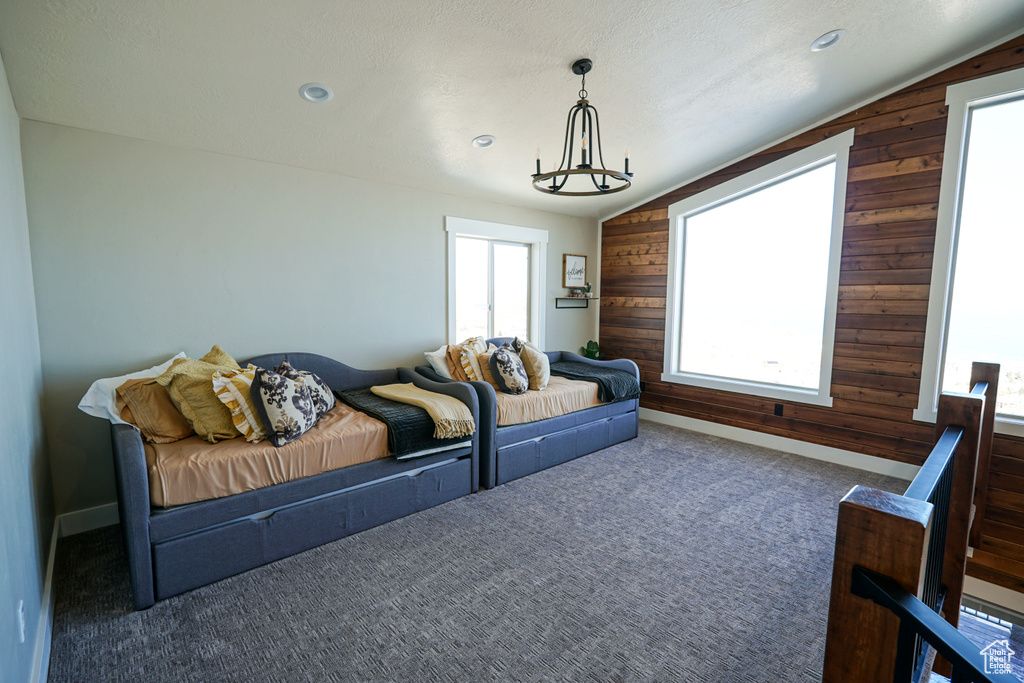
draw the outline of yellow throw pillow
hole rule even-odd
[[[521,345],[519,352],[529,378],[529,390],[545,390],[550,380],[550,362],[547,355],[530,342],[516,338]]]
[[[482,370],[477,359],[477,356],[486,352],[487,348],[487,344],[482,336],[469,338],[457,345],[459,349],[459,358],[464,374],[471,380],[483,380]]]
[[[238,370],[241,369],[235,359],[218,345],[214,345],[209,352],[200,359],[201,361]]]
[[[192,428],[173,403],[166,389],[155,382],[155,378],[129,379],[116,389],[116,400],[122,419],[138,427],[146,441],[152,443],[171,443],[192,435]]]
[[[233,358],[218,346],[214,346],[208,354],[199,360],[188,358],[178,359],[155,381],[166,388],[173,402],[197,435],[212,443],[239,436],[229,410],[218,398],[214,392],[212,378],[216,371],[237,371],[241,369]]]
[[[483,375],[482,379],[494,387],[496,391],[500,392],[501,389],[494,376],[489,364],[489,360],[491,356],[496,349],[493,344],[492,344],[487,353],[478,355],[477,359]]]
[[[461,347],[454,345],[448,345],[446,353],[446,357],[449,373],[454,380],[459,381],[468,381],[469,378],[463,369],[461,361]]]
[[[248,442],[257,443],[266,438],[257,410],[251,396],[251,385],[255,376],[256,366],[249,364],[246,369],[237,371],[215,371],[212,378],[213,389],[217,397],[230,411],[234,427]]]

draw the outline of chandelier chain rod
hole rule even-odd
[[[571,107],[566,119],[566,131],[563,146],[563,154],[561,160],[558,165],[556,171],[566,167],[567,154],[571,165],[572,143],[572,132],[575,113],[579,107],[575,105]]]
[[[593,150],[595,144],[598,151],[598,160],[602,169],[607,168],[603,159],[603,153],[601,145],[599,122],[599,115],[596,108],[591,107],[594,119],[591,126],[592,134],[591,146]],[[591,159],[593,159],[593,155],[591,149]]]
[[[563,161],[559,166],[558,171],[572,167],[572,156],[574,148],[574,137],[571,132],[575,130],[576,118],[582,108],[576,104],[571,110],[571,116],[567,118],[567,130],[565,146],[563,149]],[[569,176],[565,175],[557,186],[556,192],[561,190],[568,180]],[[556,182],[553,179],[553,187]]]

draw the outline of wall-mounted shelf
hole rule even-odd
[[[589,308],[589,302],[599,300],[599,297],[583,298],[585,297],[555,297],[555,308],[558,309],[581,308],[579,309]],[[582,303],[582,305],[560,305],[560,302],[573,302]]]

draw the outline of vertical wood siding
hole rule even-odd
[[[914,464],[923,462],[933,438],[933,425],[912,420],[918,398],[946,126],[946,85],[1024,66],[1024,37],[1019,38],[662,196],[603,223],[600,334],[602,349],[611,356],[636,360],[646,386],[640,402],[643,407]],[[662,382],[668,254],[669,205],[843,131],[856,128],[849,169],[831,394],[835,400],[831,408],[785,403],[782,416],[773,415],[776,400]],[[996,436],[983,539],[968,567],[969,575],[1024,592],[1024,439]]]

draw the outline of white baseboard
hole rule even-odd
[[[996,617],[1002,618],[1016,624],[1024,625],[1024,594],[1011,589],[984,581],[971,576],[965,576],[965,580],[963,592],[965,598],[973,598],[981,604],[981,611]],[[999,610],[987,610],[987,606],[995,606]],[[1000,609],[1004,613],[999,613]]]
[[[119,519],[117,502],[85,509],[69,512],[59,516],[60,524],[60,536],[65,537],[117,524]]]
[[[31,683],[46,683],[48,676],[54,608],[53,593],[53,574],[57,544],[60,533],[60,517],[54,519],[41,601],[39,621],[36,631],[35,644],[32,669],[30,679]]]
[[[732,440],[782,451],[789,453],[910,481],[914,478],[919,468],[908,464],[868,455],[820,445],[789,438],[687,417],[641,407],[639,411],[640,418],[668,425]]]
[[[31,676],[29,680],[33,683],[46,683],[48,676],[54,608],[53,591],[53,575],[58,539],[115,524],[119,521],[117,503],[111,503],[57,516],[54,520],[41,600],[39,621],[36,633]]]

